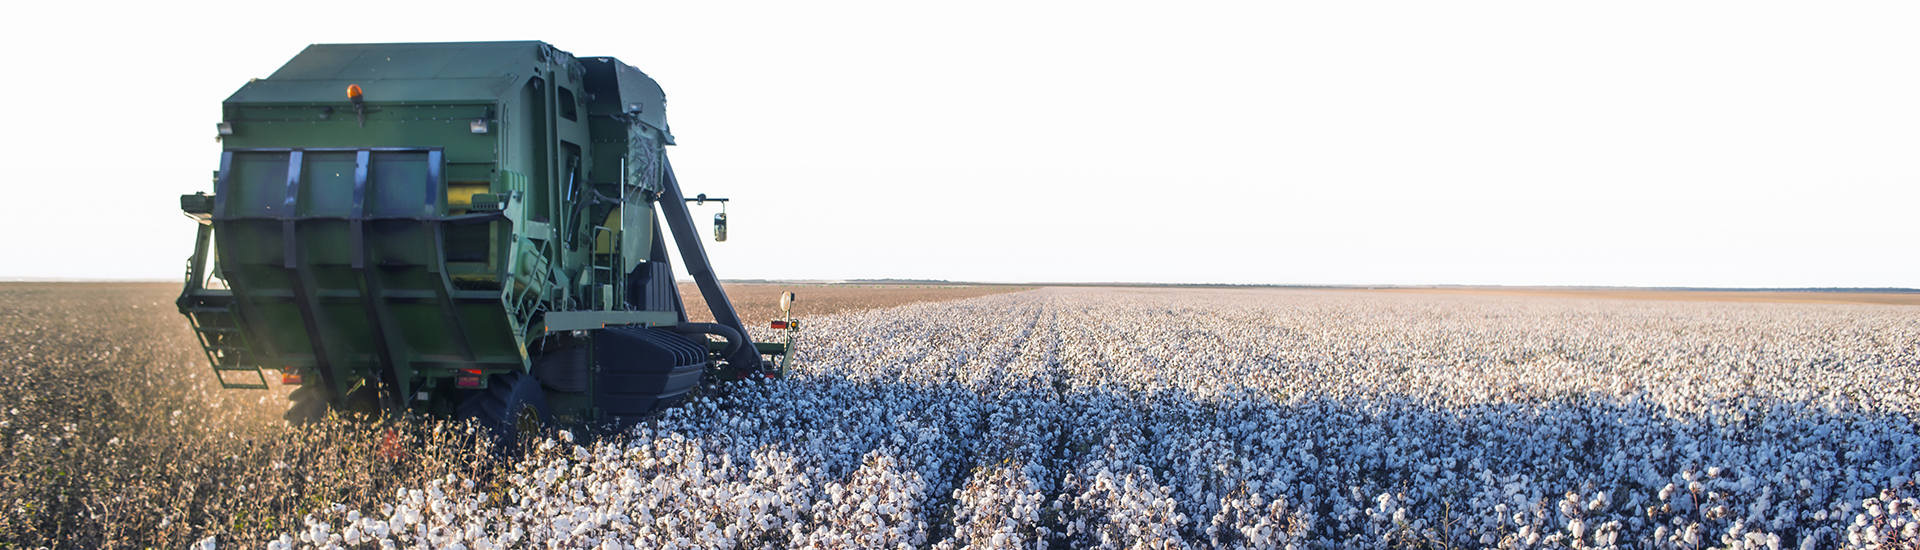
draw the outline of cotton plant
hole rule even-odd
[[[1916,544],[1915,477],[1919,477],[1920,312],[1889,306],[1659,302],[1260,290],[1160,291],[1063,288],[806,319],[792,378],[726,386],[631,431],[578,442],[559,437],[541,444],[498,480],[450,478],[396,492],[387,502],[358,502],[320,509],[274,548],[483,548],[543,546],[586,548],[1400,548],[1903,548]]]

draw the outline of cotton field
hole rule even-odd
[[[269,548],[1166,548],[1807,548],[1920,546],[1920,401],[1920,307],[1900,306],[1714,303],[1266,290],[1050,289],[807,319],[794,378],[705,397],[619,438],[555,434],[505,474],[482,480],[450,476],[373,501],[340,503],[312,515]]]

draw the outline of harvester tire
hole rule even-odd
[[[473,420],[488,430],[494,452],[506,456],[514,456],[523,450],[525,442],[538,435],[541,426],[548,420],[548,407],[544,392],[538,379],[524,373],[516,372],[492,375],[486,389],[471,390],[456,410],[456,419]]]

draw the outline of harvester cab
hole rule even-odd
[[[755,342],[718,282],[686,204],[727,199],[685,198],[664,149],[673,143],[661,88],[646,74],[611,57],[579,58],[541,42],[476,43],[312,45],[267,78],[250,81],[225,101],[218,128],[223,149],[212,194],[183,195],[180,207],[200,225],[178,309],[188,318],[223,386],[267,388],[264,369],[281,371],[283,382],[298,383],[287,418],[301,422],[333,410],[366,410],[394,417],[436,415],[470,418],[510,433],[528,417],[554,423],[624,425],[679,402],[703,380],[784,376],[795,326],[788,312],[782,342]],[[692,323],[675,282],[672,250],[698,286],[715,323]],[[715,241],[725,241],[725,211],[715,217]]]

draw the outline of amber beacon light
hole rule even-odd
[[[365,113],[363,103],[363,93],[361,88],[356,84],[350,84],[347,90],[347,95],[353,106],[356,113],[358,123],[360,127],[364,127],[365,119]]]

